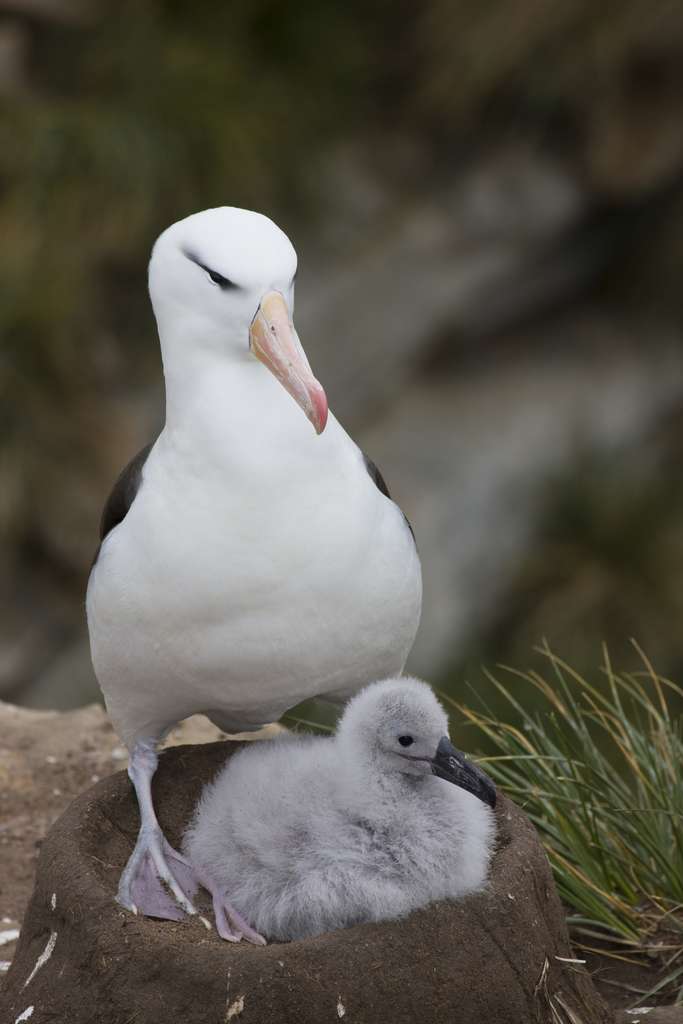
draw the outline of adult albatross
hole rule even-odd
[[[421,607],[421,567],[408,521],[390,498],[381,476],[328,410],[325,393],[312,371],[292,323],[296,254],[286,235],[264,215],[226,206],[197,213],[167,228],[155,243],[149,267],[149,289],[159,331],[166,387],[166,420],[159,438],[135,457],[116,482],[102,515],[101,544],[88,582],[87,613],[93,663],[113,724],[130,752],[129,770],[142,818],[137,842],[120,880],[117,899],[127,909],[176,920],[197,912],[191,897],[195,884],[188,861],[164,839],[154,809],[150,785],[157,765],[157,744],[174,724],[193,713],[203,713],[228,733],[257,729],[308,697],[343,700],[369,682],[401,673],[415,636]],[[235,934],[257,941],[258,936],[242,921]]]

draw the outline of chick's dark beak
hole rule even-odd
[[[432,773],[440,778],[452,783],[472,794],[492,808],[496,806],[496,788],[494,783],[484,771],[470,761],[452,745],[448,737],[444,736],[439,742],[435,756],[431,759]]]

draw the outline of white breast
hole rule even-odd
[[[210,712],[230,729],[257,727],[310,695],[352,692],[367,682],[400,672],[415,637],[421,602],[420,566],[412,537],[399,509],[379,492],[367,473],[360,452],[332,417],[323,437],[311,439],[310,427],[301,416],[301,444],[261,446],[257,437],[249,450],[222,452],[219,441],[198,445],[164,432],[145,465],[143,484],[125,520],[106,538],[90,582],[87,604],[94,665],[115,725],[125,741],[157,733],[191,713]]]

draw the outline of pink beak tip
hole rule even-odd
[[[313,423],[317,434],[320,435],[324,430],[326,426],[328,417],[328,402],[324,390],[319,384],[311,395],[313,403],[314,416]]]

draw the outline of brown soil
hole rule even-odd
[[[593,939],[591,949],[578,949],[576,956],[585,959],[587,967],[599,992],[613,1008],[623,1011],[641,1006],[658,1007],[657,1016],[651,1011],[642,1017],[652,1024],[667,1020],[676,1021],[683,1024],[683,1004],[675,1009],[677,1016],[662,1016],[662,1009],[675,1001],[682,981],[663,989],[654,996],[647,996],[647,992],[675,969],[675,964],[666,966],[673,950],[681,944],[680,933],[663,933],[653,939],[648,954],[638,954],[612,942]],[[632,1022],[639,1015],[632,1012],[624,1017]],[[668,949],[657,954],[657,946]]]
[[[0,917],[2,930],[9,931],[19,926],[34,883],[36,861],[41,843],[50,826],[78,794],[125,763],[125,756],[102,708],[94,705],[72,713],[35,712],[0,703]],[[12,943],[0,945],[0,960],[11,960],[14,950]]]
[[[75,798],[101,779],[127,765],[127,755],[101,706],[93,705],[72,712],[38,711],[24,709],[0,701],[0,932],[11,932],[19,927],[34,884],[37,858],[42,841],[51,826]],[[205,742],[223,738],[223,734],[204,718],[197,716],[184,722],[171,733],[165,745]],[[0,966],[13,958],[15,943],[7,941],[0,946]],[[0,970],[0,988],[5,976]]]

